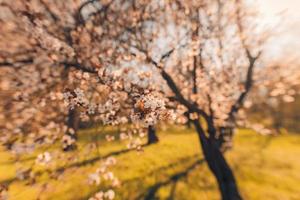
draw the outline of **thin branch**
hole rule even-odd
[[[97,72],[97,70],[96,69],[91,67],[87,67],[82,65],[77,62],[62,62],[59,64],[62,64],[67,67],[73,67],[84,72],[93,73],[91,74],[96,74]]]
[[[236,0],[236,21],[238,28],[241,42],[247,56],[249,63],[248,69],[247,70],[246,79],[244,83],[244,91],[240,94],[238,99],[237,100],[233,105],[228,115],[230,120],[234,121],[235,117],[235,115],[239,110],[242,106],[245,100],[247,95],[250,91],[252,87],[253,83],[253,73],[255,65],[255,63],[261,55],[262,51],[259,51],[257,55],[253,56],[248,46],[245,41],[244,36],[244,30],[242,25],[242,21],[240,7],[240,1]]]
[[[53,12],[49,6],[45,1],[46,0],[40,0],[40,3],[43,5],[45,9],[49,14],[53,20],[54,21],[56,22],[60,20],[60,18]]]
[[[32,64],[33,62],[33,58],[25,58],[27,59],[17,60],[13,62],[8,61],[0,62],[0,67],[12,67],[16,68],[20,67],[20,65],[26,66],[24,65]]]

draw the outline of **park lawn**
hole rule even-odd
[[[203,159],[200,149],[197,136],[194,131],[181,127],[174,127],[159,131],[160,142],[154,145],[146,146],[142,154],[135,151],[126,151],[115,155],[118,162],[113,171],[122,182],[122,186],[116,190],[117,194],[116,199],[124,200],[139,199],[167,199],[190,200],[209,200],[220,199],[216,182]],[[249,130],[238,130],[234,143],[234,147],[226,156],[235,173],[242,197],[247,200],[300,200],[300,135],[293,134],[276,136],[261,136]],[[107,156],[125,149],[125,144],[114,142],[110,144],[103,142],[103,134],[99,137],[95,134],[99,130],[91,129],[80,132],[79,150],[63,155],[71,158],[76,154],[76,159],[67,163],[63,159],[47,167],[35,167],[35,172],[40,172],[36,182],[29,184],[28,182],[15,179],[16,168],[20,166],[25,167],[32,164],[37,153],[20,157],[18,165],[14,164],[14,158],[2,149],[0,151],[0,183],[9,184],[9,200],[33,200],[37,199],[68,200],[87,199],[105,186],[91,186],[87,184],[87,178],[89,174],[94,172],[101,162],[99,156]],[[99,139],[99,151],[87,152],[84,148],[89,141]],[[53,146],[46,149],[50,152],[59,152],[59,146]],[[54,174],[58,175],[58,179],[49,178]]]

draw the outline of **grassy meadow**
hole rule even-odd
[[[46,167],[40,166],[34,166],[34,172],[38,175],[35,181],[29,182],[17,180],[15,175],[18,168],[25,168],[33,165],[37,153],[28,154],[17,158],[2,149],[0,151],[0,184],[9,185],[9,200],[16,200],[82,200],[87,199],[104,186],[92,186],[87,183],[88,175],[94,172],[101,162],[101,157],[116,156],[118,164],[112,169],[121,181],[121,186],[116,190],[117,194],[116,199],[125,200],[143,199],[212,200],[220,199],[216,182],[203,159],[200,149],[197,136],[194,131],[181,127],[174,127],[169,129],[159,131],[160,142],[156,144],[145,147],[142,153],[126,150],[125,145],[118,142],[103,142],[103,135],[95,134],[99,130],[92,129],[81,131],[78,150],[61,155],[69,158],[68,163],[64,159],[58,160]],[[242,196],[247,200],[300,200],[300,135],[292,134],[287,134],[276,136],[261,136],[249,130],[238,130],[234,143],[234,148],[226,154],[227,158],[235,173]],[[86,146],[90,140],[97,141],[99,148],[91,152],[86,150]],[[53,146],[48,149],[42,149],[38,151],[59,152],[59,146]]]

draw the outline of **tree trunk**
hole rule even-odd
[[[186,123],[187,128],[190,129],[191,129],[192,125],[191,124],[191,120],[189,118],[188,121]]]
[[[160,140],[159,139],[156,134],[156,131],[154,126],[148,126],[148,140],[147,144],[149,144],[147,145],[156,143]]]
[[[219,127],[217,128],[219,135],[218,133],[218,137],[219,147],[222,153],[223,153],[231,149],[233,145],[234,127],[230,126],[222,126],[224,127]]]
[[[188,112],[185,112],[184,114],[187,119],[186,126],[189,130],[190,129],[192,124],[192,120],[191,120]]]
[[[283,119],[282,112],[283,114],[282,108],[283,106],[281,100],[279,100],[278,110],[274,109],[272,113],[273,119],[273,126],[275,130],[278,133],[276,134],[281,134],[281,129],[283,126]]]
[[[216,179],[218,184],[219,189],[221,193],[222,200],[241,200],[242,198],[240,194],[239,193],[236,181],[233,173],[225,158],[219,148],[218,142],[214,138],[210,137],[209,138],[206,136],[204,131],[199,122],[199,121],[195,120],[194,123],[196,130],[198,134],[202,150],[205,158],[209,167]]]
[[[75,109],[69,109],[67,122],[67,126],[68,128],[65,134],[66,136],[63,141],[63,150],[65,151],[69,151],[74,150],[78,147],[76,146],[77,136],[77,132],[79,128],[79,123],[80,121],[78,109],[74,108]]]

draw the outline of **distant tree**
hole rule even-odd
[[[283,64],[277,61],[274,63],[270,63],[268,67],[270,70],[266,72],[269,74],[261,74],[258,79],[261,84],[256,85],[253,89],[253,91],[250,96],[247,103],[249,106],[248,110],[252,118],[262,118],[266,119],[265,125],[273,130],[277,133],[281,133],[282,128],[290,128],[294,127],[297,128],[297,98],[299,95],[299,78],[300,76],[297,69],[299,68],[299,60],[293,58],[291,59],[285,59]],[[292,127],[287,122],[292,121]]]

